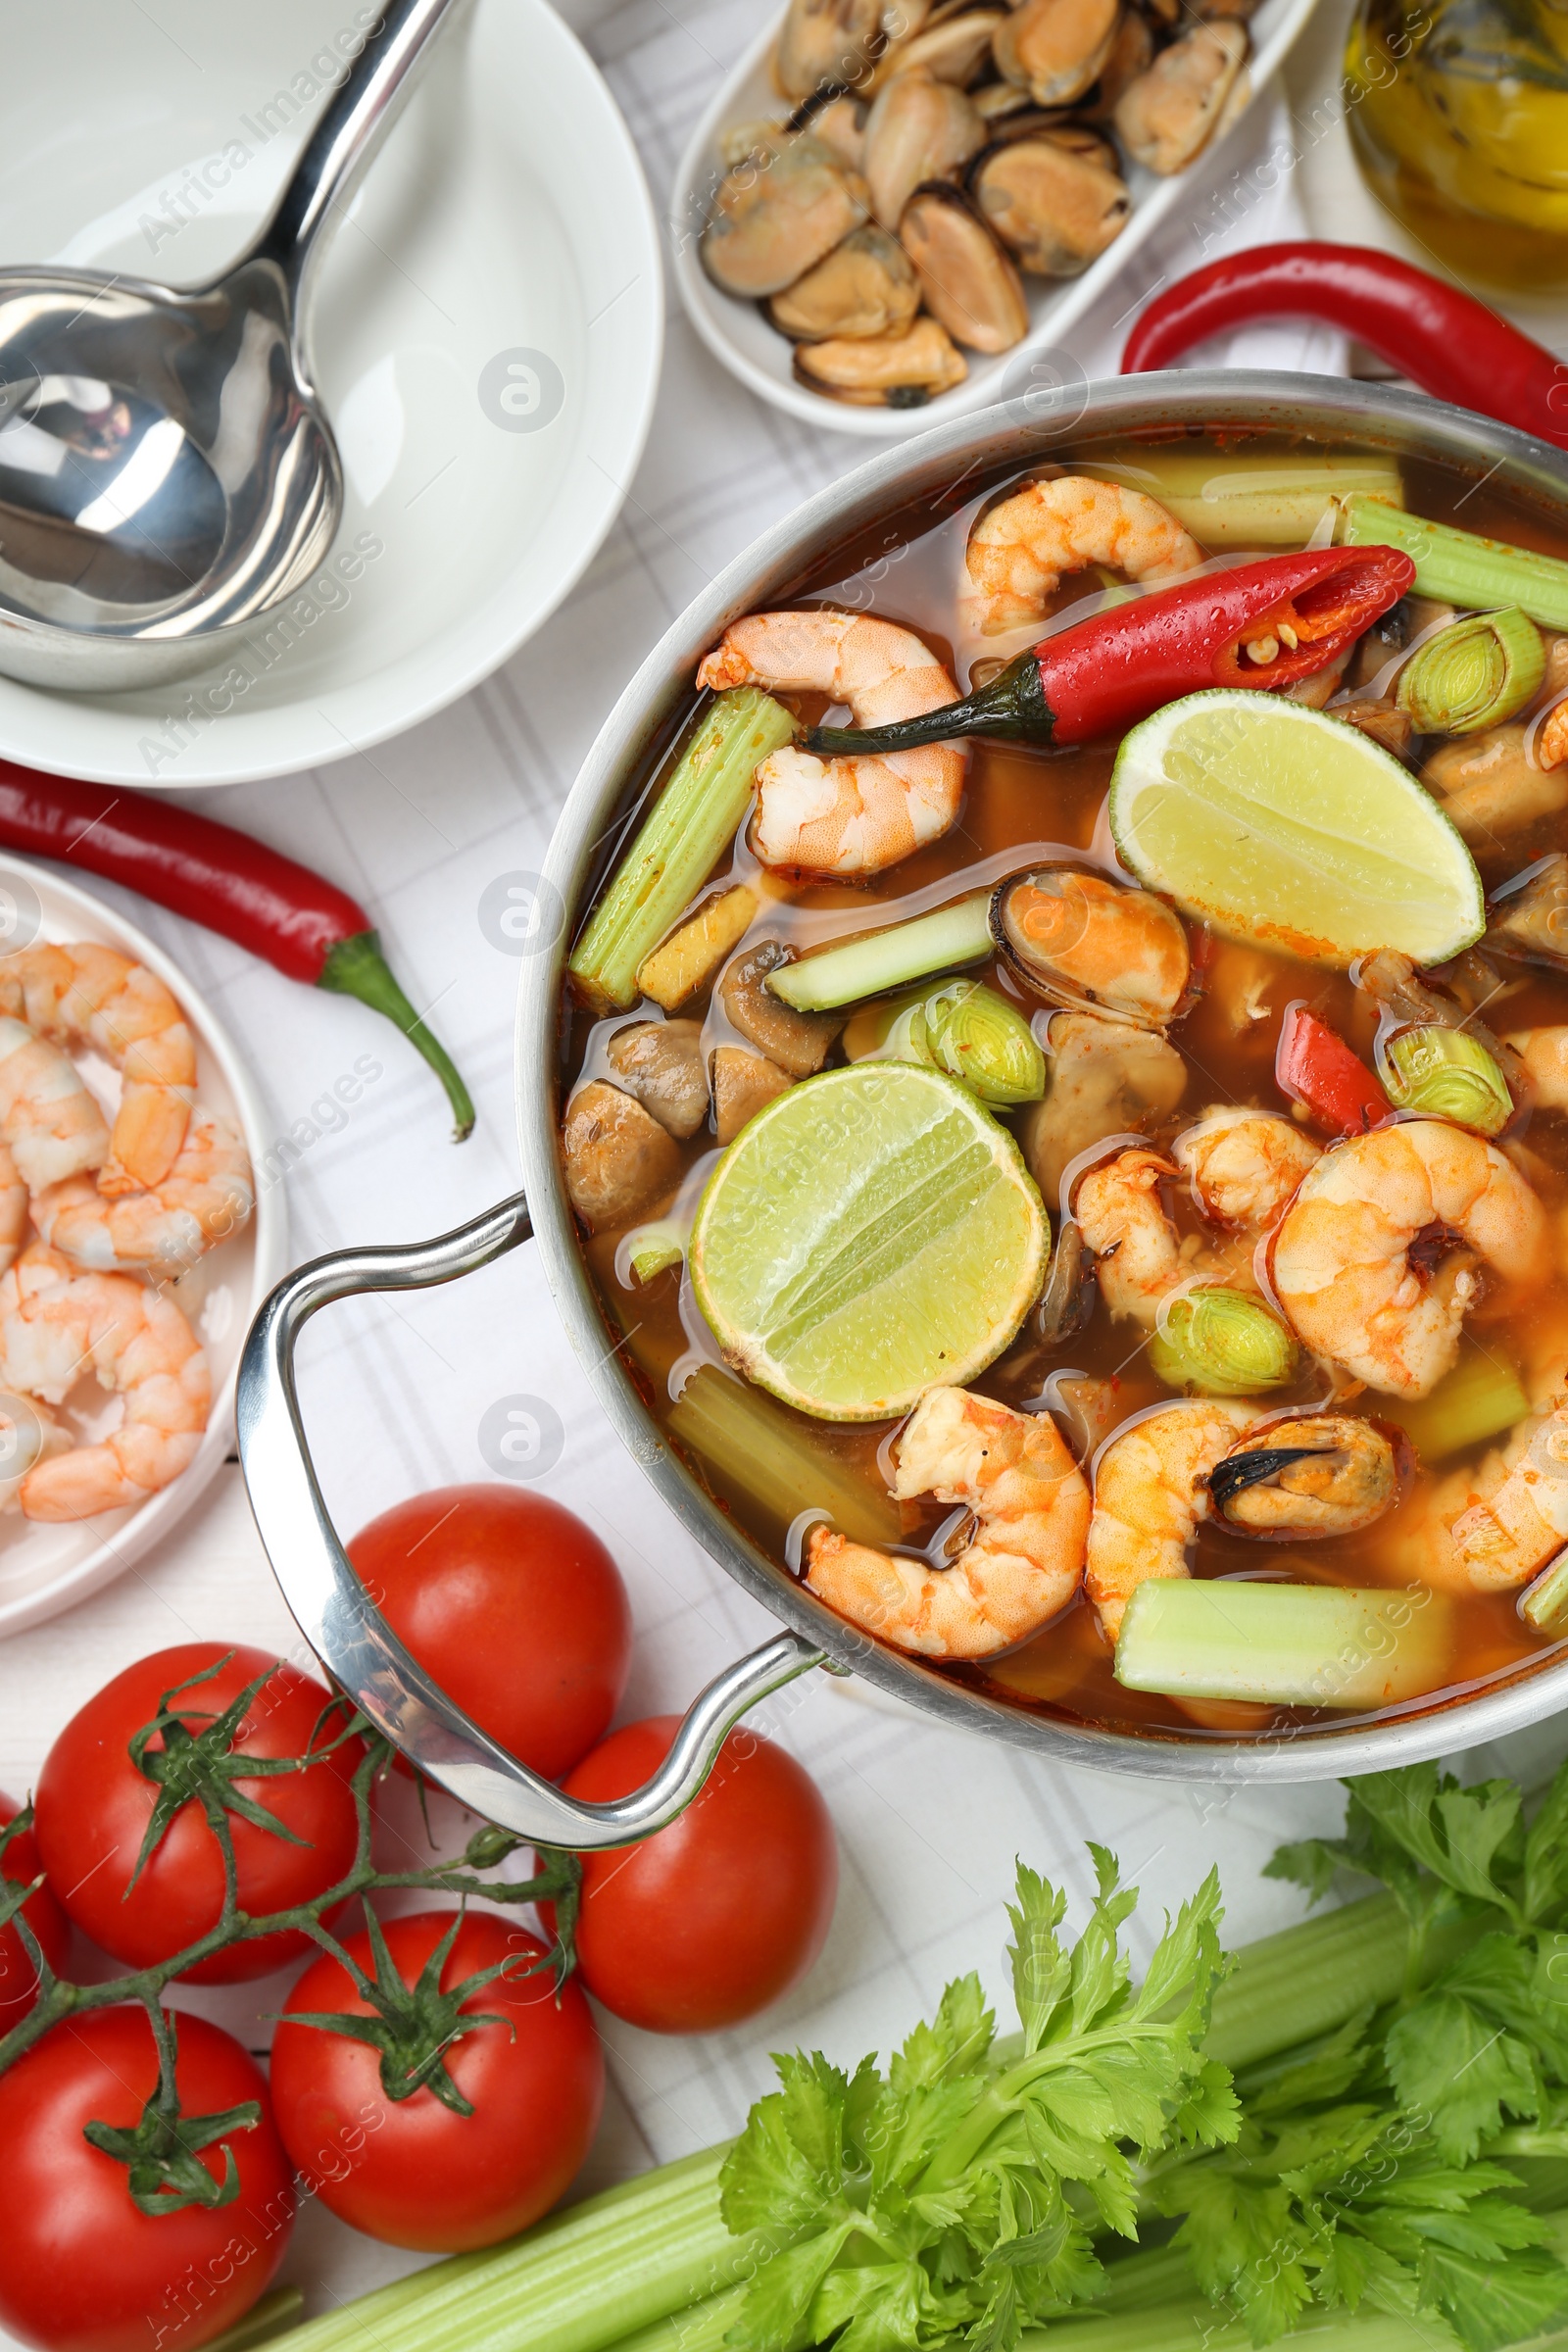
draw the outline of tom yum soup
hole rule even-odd
[[[1424,1705],[1524,1668],[1568,1630],[1568,553],[1512,543],[1541,531],[1453,477],[1373,456],[1200,438],[1088,449],[1062,467],[1005,482],[809,602],[738,619],[701,662],[689,725],[644,789],[570,956],[564,1162],[590,1270],[624,1355],[674,1446],[784,1571],[871,1637],[1031,1708],[1129,1730],[1243,1732]]]

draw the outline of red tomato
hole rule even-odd
[[[558,2201],[581,2165],[597,2127],[604,2091],[603,2058],[586,2001],[571,1982],[557,1998],[549,1974],[494,1980],[462,2006],[508,2020],[455,2039],[445,2052],[448,2071],[474,2113],[458,2115],[423,2086],[399,2102],[384,2094],[376,2049],[320,2029],[290,2025],[292,2011],[372,2014],[338,1962],[323,1954],[295,1984],[273,2041],[270,2082],[278,2130],[301,2176],[333,2213],[374,2238],[420,2250],[457,2251],[489,2245],[525,2228]],[[512,1957],[522,1967],[545,1951],[537,1939],[493,1913],[470,1913],[464,1919],[442,1971],[441,1989],[450,1990],[476,1972]],[[453,1920],[451,1911],[406,1915],[385,1924],[393,1963],[411,1985]],[[362,1935],[344,1946],[368,1974],[374,1974],[368,1937]]]
[[[157,1714],[162,1693],[225,1657],[225,1644],[194,1642],[146,1657],[105,1686],[63,1730],[46,1758],[35,1797],[36,1838],[51,1881],[73,1922],[106,1951],[136,1968],[168,1958],[208,1931],[220,1916],[222,1894],[221,1853],[197,1799],[182,1805],[132,1888],[130,1882],[159,1789],[129,1759],[128,1742]],[[307,1842],[297,1845],[229,1814],[241,1905],[263,1915],[312,1898],[343,1877],[354,1861],[358,1830],[350,1781],[364,1747],[353,1740],[303,1772],[235,1782],[235,1787]],[[256,1757],[294,1757],[336,1737],[338,1716],[318,1728],[330,1694],[322,1685],[259,1648],[238,1646],[212,1679],[183,1693],[177,1704],[195,1715],[219,1715],[260,1672],[274,1668],[242,1721],[236,1745]],[[311,1947],[308,1936],[293,1931],[238,1944],[189,1971],[192,1981],[232,1982],[266,1975]]]
[[[546,1778],[557,1779],[587,1753],[609,1725],[623,1689],[630,1660],[631,1621],[624,1587],[610,1552],[581,1518],[543,1495],[499,1485],[477,1484],[440,1489],[398,1504],[364,1528],[346,1548],[371,1597],[415,1657],[457,1703],[499,1743]]]
[[[759,2014],[801,1979],[818,1956],[832,1920],[839,1871],[831,1816],[813,1781],[785,1750],[743,1728],[731,1733],[702,1792],[673,1824],[636,1846],[583,1856],[582,1903],[575,1936],[582,1978],[590,1990],[619,2017],[650,2031],[680,2034],[718,2030]],[[680,1719],[669,1715],[631,1724],[612,1734],[565,1782],[567,1793],[598,1802],[623,1794],[646,1781],[668,1751]]]
[[[262,2120],[200,2152],[200,2163],[221,2180],[224,2144],[232,2149],[240,2184],[236,2201],[213,2210],[193,2204],[157,2217],[143,2214],[129,2197],[127,2165],[92,2146],[82,2134],[88,2121],[134,2128],[159,2081],[157,2048],[145,2010],[129,2004],[91,2013],[55,2028],[0,2079],[0,2139],[7,2165],[6,2226],[0,2231],[0,2327],[50,2352],[190,2352],[242,2318],[270,2284],[289,2240],[295,2198],[261,2072],[237,2041],[201,2018],[179,2015],[176,2079],[182,2111],[192,2117],[217,2113],[253,2098],[262,2104]]]
[[[36,1971],[14,1921],[0,1929],[0,2037],[11,2030],[30,2006],[36,1985]],[[50,1887],[41,1886],[24,1905],[23,1915],[50,1964],[57,1972],[63,1967],[69,1936],[68,1923]],[[26,1885],[37,1877],[40,1867],[35,1840],[30,1833],[24,1831],[7,1843],[0,1866],[7,1880]],[[0,1830],[14,1818],[18,1807],[0,1791]]]

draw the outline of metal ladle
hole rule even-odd
[[[118,273],[39,267],[0,270],[0,670],[34,685],[83,692],[133,687],[180,675],[220,659],[229,638],[295,593],[326,555],[341,519],[344,484],[335,440],[313,384],[306,333],[310,294],[329,234],[411,89],[416,68],[462,0],[391,0],[315,127],[267,225],[239,261],[209,284],[184,292]]]

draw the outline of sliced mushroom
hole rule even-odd
[[[985,144],[985,125],[961,91],[921,73],[901,75],[877,96],[867,120],[864,144],[864,172],[872,214],[883,227],[896,234],[905,205],[917,185],[953,175]]]
[[[769,318],[782,333],[798,341],[819,341],[834,337],[866,338],[906,331],[919,308],[920,290],[911,262],[900,242],[874,223],[865,223],[768,306]]]
[[[808,270],[865,219],[869,203],[864,183],[821,141],[808,134],[793,138],[769,155],[751,158],[724,176],[701,242],[702,259],[710,278],[728,294],[754,299],[781,292]]]
[[[1027,272],[1052,278],[1078,274],[1112,242],[1127,220],[1131,196],[1119,176],[1100,162],[1073,151],[1053,134],[996,145],[980,157],[970,177],[971,191],[980,212]]]
[[[1115,109],[1114,123],[1124,146],[1134,159],[1160,175],[1171,175],[1190,164],[1223,124],[1249,52],[1249,37],[1244,25],[1234,22],[1198,25],[1177,39],[1124,92]]]
[[[641,1022],[614,1035],[606,1054],[616,1083],[641,1103],[670,1135],[685,1141],[708,1117],[708,1095],[701,1045],[701,1024],[688,1018]]]
[[[1191,953],[1185,926],[1171,908],[1151,893],[1110,880],[1092,869],[1059,865],[1032,867],[1005,878],[992,900],[991,928],[1001,954],[1034,992],[1054,1003],[1083,1007],[1145,1027],[1162,1027],[1183,1004],[1191,981]]]
[[[1021,280],[1011,259],[958,190],[940,181],[918,189],[905,209],[899,238],[918,276],[926,308],[957,343],[985,354],[998,354],[1015,346],[1028,329],[1029,312]]]
[[[728,1145],[762,1107],[794,1083],[788,1074],[765,1057],[738,1047],[720,1046],[711,1056],[714,1116],[717,1141],[721,1147]]]
[[[918,406],[964,380],[968,368],[946,331],[935,318],[920,317],[904,335],[869,339],[839,339],[795,347],[795,374],[807,386],[849,405]]]
[[[1005,10],[978,8],[955,16],[918,33],[912,38],[890,46],[879,61],[867,86],[875,92],[909,72],[923,72],[940,80],[964,88],[991,60],[993,40],[1006,21]]]
[[[1410,752],[1413,735],[1413,723],[1408,712],[1392,704],[1364,698],[1356,698],[1336,708],[1333,714],[1370,737],[1398,758],[1406,759]]]
[[[1089,90],[1106,66],[1116,36],[1121,0],[1024,0],[994,36],[993,47],[997,65],[1005,78],[1029,89],[1038,103],[1045,106],[1068,105]]]
[[[855,84],[865,73],[881,29],[882,0],[791,0],[774,59],[774,77],[781,92],[792,99],[802,100],[826,83]]]
[[[1151,67],[1153,56],[1153,38],[1148,20],[1134,8],[1124,6],[1109,52],[1094,89],[1087,96],[1081,109],[1084,119],[1092,123],[1109,120],[1124,91]]]
[[[807,1077],[820,1069],[847,1017],[843,1012],[804,1013],[784,1004],[765,985],[767,974],[794,960],[791,952],[777,941],[763,941],[730,965],[717,991],[723,1009],[736,1030],[791,1077]]]
[[[593,1081],[574,1096],[565,1114],[563,1139],[566,1187],[573,1208],[593,1232],[627,1224],[676,1188],[683,1168],[682,1154],[670,1135],[631,1095],[605,1081]]]

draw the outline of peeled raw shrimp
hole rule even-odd
[[[1545,1274],[1549,1257],[1547,1218],[1533,1190],[1502,1152],[1468,1131],[1438,1120],[1407,1120],[1350,1139],[1327,1152],[1306,1174],[1273,1243],[1272,1282],[1280,1303],[1303,1345],[1383,1393],[1414,1397],[1426,1396],[1456,1360],[1464,1314],[1477,1292],[1476,1258],[1509,1282],[1529,1282]],[[1465,1245],[1430,1273],[1411,1261],[1412,1245],[1426,1232]]]
[[[837,1533],[814,1527],[808,1538],[806,1583],[839,1614],[900,1649],[939,1658],[967,1659],[989,1656],[1025,1639],[1059,1612],[1071,1598],[1082,1575],[1090,1503],[1088,1487],[1049,1414],[1024,1415],[959,1388],[939,1387],[926,1394],[900,1438],[894,1494],[902,1500],[932,1494],[939,1501],[966,1505],[974,1514],[974,1532],[957,1557],[941,1570],[850,1541]]]
[[[46,1189],[32,1201],[32,1213],[42,1240],[85,1268],[105,1272],[152,1268],[171,1273],[194,1263],[208,1249],[238,1231],[250,1217],[255,1198],[251,1165],[241,1130],[231,1117],[198,1113],[168,1177],[145,1191],[111,1198],[100,1192],[90,1176],[75,1176]],[[0,1246],[3,1250],[3,1198],[0,1194]]]
[[[0,1014],[0,1135],[23,1181],[31,1193],[103,1165],[110,1144],[109,1128],[99,1105],[67,1054],[22,1020]]]
[[[1462,1468],[1436,1483],[1417,1525],[1404,1537],[1396,1555],[1407,1572],[1439,1590],[1463,1593],[1489,1593],[1514,1590],[1528,1582],[1568,1541],[1568,1401],[1559,1396],[1548,1410],[1519,1423],[1504,1446],[1490,1453],[1479,1467]]]
[[[1098,1459],[1084,1583],[1108,1637],[1114,1642],[1131,1594],[1144,1581],[1187,1577],[1187,1550],[1199,1523],[1210,1515],[1206,1477],[1267,1408],[1249,1402],[1197,1397],[1158,1408],[1112,1440]]]
[[[849,875],[877,873],[947,832],[957,816],[967,765],[966,746],[953,742],[892,754],[848,756],[825,760],[789,746],[771,755],[757,769],[758,803],[751,843],[764,865]],[[752,685],[788,692],[818,691],[849,707],[858,727],[873,727],[921,715],[959,699],[953,680],[917,635],[885,620],[830,610],[755,613],[733,624],[699,668],[698,684],[714,690]]]
[[[147,1189],[168,1176],[186,1134],[196,1078],[195,1044],[176,1000],[153,973],[117,951],[91,942],[38,945],[0,960],[0,1012],[25,1024],[42,1039],[68,1050],[96,1050],[122,1073],[123,1092],[99,1178],[99,1189],[110,1195]]]
[[[1161,579],[1189,571],[1203,561],[1200,546],[1163,507],[1141,491],[1081,476],[1068,475],[1031,483],[984,513],[970,533],[966,555],[968,589],[960,601],[961,617],[971,635],[996,634],[1037,620],[1063,576],[1095,564],[1119,570],[1133,581]]]
[[[1207,1108],[1199,1121],[1176,1140],[1172,1156],[1191,1181],[1195,1198],[1206,1218],[1222,1226],[1265,1231],[1277,1221],[1307,1172],[1321,1156],[1321,1148],[1287,1116],[1250,1107],[1218,1105]]]
[[[83,1272],[43,1243],[33,1243],[0,1280],[0,1386],[58,1404],[88,1372],[124,1398],[123,1420],[104,1439],[37,1462],[21,1481],[20,1499],[24,1515],[36,1520],[73,1521],[144,1500],[188,1467],[209,1418],[210,1381],[206,1357],[178,1305],[139,1281],[121,1275]]]

